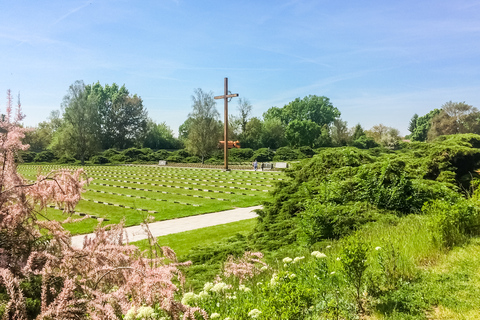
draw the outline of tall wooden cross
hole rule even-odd
[[[224,99],[224,167],[225,171],[228,171],[228,117],[228,103],[231,98],[240,96],[238,95],[240,94],[229,94],[228,87],[228,78],[224,78],[224,95],[220,96],[215,96],[214,99]]]

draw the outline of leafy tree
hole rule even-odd
[[[179,127],[179,139],[182,141],[188,139],[188,134],[189,136],[191,125],[192,127],[193,120],[192,118],[188,117]]]
[[[86,90],[88,94],[96,103],[101,120],[102,143],[102,147],[106,149],[114,147],[123,149],[135,146],[141,144],[141,139],[146,135],[148,117],[141,98],[135,94],[132,96],[124,85],[121,87],[114,83],[110,86],[105,84],[104,88],[98,81],[96,84],[86,86]]]
[[[434,117],[441,112],[440,111],[439,109],[434,109],[427,114],[421,117],[418,117],[416,121],[416,125],[413,132],[410,134],[409,138],[413,141],[426,141],[427,139],[428,132],[430,129],[432,122],[431,122]]]
[[[417,127],[418,118],[419,118],[418,114],[414,114],[411,120],[410,121],[408,130],[412,133],[414,132]]]
[[[146,135],[143,140],[143,146],[148,148],[157,149],[176,149],[181,147],[180,141],[173,136],[173,131],[167,126],[165,122],[157,124],[153,120],[149,119],[147,123],[147,128]]]
[[[353,142],[361,137],[366,135],[364,131],[364,130],[360,124],[357,124],[356,126],[351,129],[351,138]]]
[[[241,132],[241,133],[245,133],[246,131],[246,126],[248,122],[248,119],[250,115],[252,110],[252,106],[248,100],[243,98],[239,98],[237,107],[240,113],[238,119],[240,124]]]
[[[74,155],[80,159],[82,166],[86,159],[97,152],[100,148],[100,140],[101,130],[100,123],[101,121],[96,103],[88,94],[85,88],[83,81],[77,81],[69,87],[68,93],[64,98],[62,105],[64,112],[63,116],[64,120],[64,124],[56,133],[52,143],[55,150],[59,151],[65,155]]]
[[[340,111],[334,107],[328,98],[323,96],[309,95],[302,99],[298,98],[288,104],[282,109],[288,124],[289,123],[294,120],[310,120],[320,126],[331,124],[334,120],[340,116]]]
[[[264,129],[262,121],[256,117],[253,117],[247,122],[246,127],[246,131],[240,135],[239,139],[242,147],[256,149],[262,147],[262,141],[263,133]]]
[[[263,147],[271,148],[273,149],[277,149],[287,144],[285,137],[285,127],[279,119],[273,119],[269,120],[265,120],[263,123],[263,130],[260,137],[261,145]]]
[[[290,146],[294,147],[307,146],[313,147],[317,138],[321,133],[321,127],[313,121],[309,120],[292,120],[288,125],[285,132],[285,136]]]
[[[463,102],[455,102],[449,101],[442,106],[440,113],[433,117],[431,122],[432,124],[430,129],[428,132],[428,139],[431,140],[441,135],[457,134],[462,133],[473,133],[480,134],[480,113],[477,108],[474,107]]]
[[[401,139],[399,135],[399,130],[391,127],[388,127],[382,124],[373,126],[370,130],[369,129],[366,133],[367,136],[373,138],[375,142],[385,147],[390,148],[396,148]]]
[[[350,139],[349,132],[347,126],[347,122],[340,119],[335,119],[331,128],[331,133],[330,135],[334,146],[346,146],[348,143]]]
[[[220,139],[222,126],[218,119],[219,118],[219,114],[215,107],[216,103],[212,92],[206,93],[201,89],[197,88],[192,96],[193,103],[192,107],[193,109],[189,116],[191,119],[191,124],[186,145],[187,150],[191,153],[200,157],[203,163],[205,159],[211,152],[217,148]]]
[[[56,110],[52,111],[47,121],[40,122],[36,128],[33,128],[25,133],[25,137],[23,140],[24,143],[30,145],[30,150],[37,152],[39,152],[47,149],[51,143],[53,139],[55,133],[62,125],[63,120],[60,116],[60,110]]]

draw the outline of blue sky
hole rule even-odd
[[[448,101],[464,101],[480,109],[480,1],[390,1],[386,0],[358,1],[191,1],[178,0],[134,1],[98,1],[54,0],[44,1],[0,0],[0,91],[11,89],[14,94],[20,93],[26,124],[32,126],[46,119],[52,110],[58,110],[69,86],[76,80],[93,83],[126,85],[128,90],[141,96],[151,118],[157,122],[165,122],[176,132],[191,110],[191,96],[196,87],[218,95],[223,94],[223,79],[228,76],[230,90],[249,100],[253,106],[253,116],[260,116],[271,106],[281,107],[296,98],[312,94],[326,96],[342,113],[341,117],[351,127],[359,122],[366,130],[379,123],[397,128],[406,135],[408,124],[414,113],[422,115]],[[230,104],[230,114],[237,114],[235,98]],[[0,97],[0,107],[4,109],[6,100]],[[216,107],[223,115],[223,106],[220,102]]]

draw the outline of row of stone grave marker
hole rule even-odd
[[[172,183],[178,183],[190,185],[196,185],[207,186],[225,188],[229,186],[211,184],[199,183],[183,181],[179,181],[162,179],[153,179],[143,178],[131,177],[129,178],[135,180],[152,181],[156,181]],[[124,176],[125,175],[104,174],[94,174],[90,176],[93,177],[106,177],[123,178]],[[244,185],[261,186],[273,187],[271,185],[257,184],[248,184],[248,183]],[[203,181],[209,181],[207,180],[200,180]],[[210,181],[213,183],[216,181]],[[244,184],[240,183],[238,183],[242,185]]]
[[[129,186],[114,185],[101,183],[92,183],[93,185],[97,185],[111,187],[127,189],[134,190],[150,192],[155,192],[165,194],[177,195],[190,197],[206,199],[212,200],[227,201],[231,201],[228,199],[214,198],[209,196],[195,195],[179,193],[163,191],[159,190],[155,190],[143,188],[137,188]],[[228,194],[231,194],[248,195],[244,193],[224,192]],[[249,196],[255,196],[253,194]],[[87,190],[91,190],[93,189],[89,189]]]
[[[237,194],[246,195],[246,194],[230,192],[228,191],[216,190],[204,189],[187,187],[175,186],[159,184],[142,182],[138,181],[138,182],[134,181],[122,180],[112,179],[108,179],[104,178],[99,180],[110,181],[128,183],[144,185],[148,185],[155,186],[171,188],[181,189],[197,191],[206,192],[222,193],[229,194]],[[268,190],[249,189],[245,188],[235,187],[229,187],[229,188],[254,191],[259,191],[268,192]]]
[[[151,183],[138,181],[126,180],[121,180],[104,178],[100,178],[99,180],[110,181],[121,182],[125,183],[140,184],[154,186],[158,187],[171,188],[190,190],[201,191],[206,192],[225,193],[234,194],[233,192],[229,192],[218,190],[203,189],[186,187],[169,185],[167,184]],[[230,186],[214,185],[207,185],[211,187],[224,188],[243,190],[250,191],[268,192],[268,190],[264,190],[247,188],[237,187],[233,186],[229,187]],[[152,181],[156,181],[154,180],[149,180]],[[149,179],[144,179],[147,180]]]
[[[110,175],[121,173],[128,176],[151,177],[156,177],[160,176],[167,177],[173,177],[182,180],[200,181],[225,183],[230,184],[244,184],[249,185],[264,186],[271,187],[274,185],[258,184],[252,184],[253,180],[248,180],[242,179],[247,182],[236,182],[239,180],[233,179],[229,179],[232,181],[222,180],[213,180],[209,179],[189,178],[182,176],[184,175],[168,174],[158,174],[160,175],[144,174],[132,173],[129,171],[93,170],[88,170],[87,174],[88,173],[107,173]],[[159,180],[162,181],[164,180]]]
[[[99,193],[114,195],[122,196],[132,198],[142,199],[146,200],[157,201],[171,202],[172,203],[186,205],[190,205],[198,207],[202,205],[187,203],[186,203],[174,200],[161,199],[157,198],[151,198],[143,196],[138,196],[126,194],[111,192],[109,192],[102,190],[89,189],[88,191]],[[219,199],[217,200],[223,201],[227,201],[229,200]],[[146,191],[145,188],[144,191]]]

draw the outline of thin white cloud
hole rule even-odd
[[[78,7],[73,9],[66,14],[61,17],[52,23],[52,27],[53,26],[57,24],[71,15],[75,13],[92,4],[93,1],[89,1],[84,4]]]

